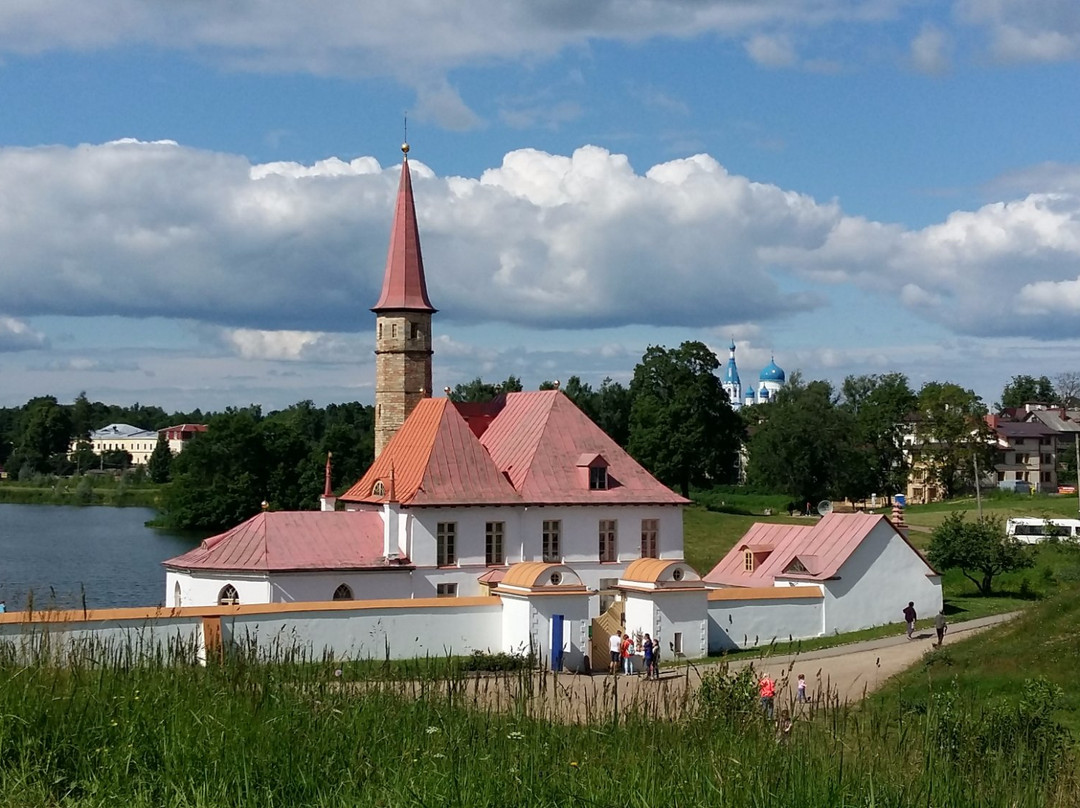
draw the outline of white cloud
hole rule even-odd
[[[9,352],[38,349],[48,347],[49,342],[45,335],[33,329],[23,321],[10,317],[0,315],[0,352]]]
[[[310,167],[285,162],[253,166],[241,157],[169,145],[127,142],[93,146],[0,149],[0,278],[9,314],[22,318],[39,314],[161,316],[258,331],[349,331],[360,326],[357,304],[377,299],[399,168],[380,169],[374,159],[324,160]],[[593,327],[631,323],[698,325],[777,316],[813,307],[814,301],[785,294],[767,257],[774,244],[808,250],[820,246],[842,218],[837,206],[727,173],[714,159],[703,155],[655,166],[643,175],[635,173],[624,156],[587,146],[564,158],[529,149],[512,152],[479,179],[438,178],[422,163],[411,161],[430,289],[437,306],[465,322],[507,321],[540,327]]]
[[[830,23],[867,25],[894,18],[907,0],[756,0],[752,3],[724,0],[606,0],[597,3],[574,0],[473,0],[467,3],[433,3],[428,0],[405,0],[392,4],[335,0],[283,3],[270,0],[233,0],[227,3],[149,2],[142,0],[25,0],[0,4],[0,53],[38,54],[57,50],[89,51],[129,46],[146,46],[183,52],[233,69],[274,72],[305,72],[320,75],[392,77],[418,90],[421,101],[417,113],[458,129],[479,125],[476,117],[444,79],[449,71],[465,65],[497,65],[502,62],[532,63],[596,41],[638,42],[657,37],[694,37],[707,34],[745,38],[781,24],[791,31],[817,29]],[[768,44],[764,40],[750,49],[768,60],[784,54],[781,37]]]
[[[989,34],[994,55],[1006,62],[1047,61],[1060,61],[1080,57],[1080,5],[1071,0],[957,0],[956,6],[957,16],[961,21],[983,27]]]
[[[951,42],[947,33],[937,26],[929,23],[923,25],[919,33],[913,40],[911,44],[911,61],[916,70],[931,75],[940,75],[947,72],[951,61],[950,56]]]
[[[788,37],[783,35],[776,35],[758,34],[750,38],[745,45],[746,52],[756,63],[768,67],[785,67],[793,65],[797,62],[797,54],[793,45]]]

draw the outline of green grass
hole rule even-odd
[[[1003,743],[1000,752],[972,760],[940,755],[941,719],[931,713],[904,715],[885,703],[862,710],[822,703],[798,720],[789,738],[780,744],[757,712],[751,679],[714,675],[702,700],[669,700],[665,712],[643,703],[624,704],[616,715],[609,688],[583,708],[580,724],[564,725],[537,719],[538,705],[566,683],[552,676],[505,675],[485,681],[515,695],[510,710],[496,711],[462,678],[417,668],[400,670],[400,680],[367,680],[357,671],[302,657],[290,664],[254,664],[236,654],[205,669],[159,655],[132,665],[131,648],[95,647],[55,668],[42,659],[16,664],[14,644],[0,646],[0,805],[140,806],[669,806],[1012,806],[1077,805],[1076,756],[1053,759],[1031,754],[1031,743]],[[965,704],[955,721],[978,725],[978,707]]]
[[[56,477],[48,476],[32,482],[22,482],[11,480],[0,481],[0,502],[15,504],[101,505],[117,507],[134,506],[158,508],[167,486],[148,483],[134,483],[109,477]]]
[[[684,529],[684,559],[704,576],[722,558],[756,522],[795,524],[812,524],[812,520],[804,517],[789,518],[785,512],[783,516],[745,516],[710,511],[699,505],[690,505],[684,511],[683,519]]]
[[[954,687],[975,701],[989,705],[1018,706],[1025,681],[1039,676],[1061,689],[1054,706],[1053,717],[1080,736],[1080,588],[1072,584],[1056,597],[1035,605],[1017,619],[971,639],[950,643],[947,636],[943,648],[928,655],[922,664],[900,676],[878,699],[895,705],[900,701],[909,709],[925,709],[934,693]]]

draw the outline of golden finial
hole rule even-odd
[[[404,125],[403,129],[404,135],[403,141],[401,146],[401,150],[406,157],[410,149],[409,145],[407,141],[407,113],[404,117]]]

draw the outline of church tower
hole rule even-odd
[[[436,311],[428,299],[407,154],[410,146],[402,144],[404,156],[381,296],[372,310],[376,315],[375,457],[379,456],[383,449],[421,399],[432,396],[432,350],[431,317]]]

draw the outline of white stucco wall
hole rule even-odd
[[[274,574],[270,577],[271,587],[271,602],[277,603],[281,602],[330,601],[338,585],[345,584],[351,588],[354,600],[371,600],[408,597],[412,596],[411,569],[390,569],[376,571],[318,572],[299,572]]]
[[[562,563],[571,564],[589,589],[598,589],[600,579],[618,578],[628,562],[640,558],[642,519],[659,520],[658,552],[661,558],[682,558],[683,544],[682,508],[678,506],[599,506],[564,506],[424,508],[403,509],[410,535],[401,548],[428,579],[432,588],[436,582],[452,580],[459,583],[459,596],[480,595],[477,579],[486,569],[486,522],[501,521],[505,523],[504,548],[507,563],[542,560],[542,533],[544,520],[560,520]],[[455,522],[457,562],[454,567],[469,573],[439,580],[438,574],[453,576],[454,569],[436,567],[436,531],[439,522]],[[613,519],[617,522],[617,563],[599,563],[599,521]],[[415,589],[417,596],[423,596],[418,583]]]
[[[576,671],[585,669],[584,659],[589,647],[588,632],[591,621],[589,615],[588,596],[583,594],[561,595],[544,594],[531,597],[527,596],[503,595],[502,634],[503,650],[509,653],[527,653],[531,644],[542,667],[550,668],[553,615],[563,614],[563,669]]]
[[[496,651],[501,647],[501,612],[499,600],[492,598],[490,605],[450,605],[451,599],[441,599],[437,607],[412,606],[375,609],[305,611],[227,616],[222,618],[223,637],[228,641],[244,644],[255,642],[266,657],[273,657],[275,652],[290,648],[303,648],[318,659],[325,651],[338,659],[385,659],[388,650],[391,659],[415,658],[430,655],[467,655],[475,650]]]
[[[929,568],[914,549],[909,545],[887,524],[881,523],[872,531],[838,571],[836,579],[824,582],[825,595],[823,628],[826,633],[843,632],[902,621],[902,611],[909,601],[914,601],[917,612],[924,617],[935,615],[943,605],[940,576],[928,576]]]
[[[96,619],[64,623],[37,622],[28,624],[13,621],[0,624],[0,638],[14,641],[25,659],[34,660],[41,651],[47,650],[50,658],[62,662],[85,654],[88,659],[98,659],[103,646],[112,649],[124,648],[131,652],[131,661],[171,648],[192,661],[196,658],[201,637],[200,620],[191,618],[170,618],[165,616],[151,619],[145,617]],[[126,610],[96,610],[96,614],[118,613]]]
[[[186,606],[208,606],[217,604],[220,592],[227,584],[232,584],[238,593],[239,601],[241,605],[268,603],[272,601],[272,590],[270,580],[265,574],[255,575],[249,574],[245,575],[208,572],[201,571],[194,575],[184,571],[166,570],[165,595],[165,605],[169,607]],[[180,584],[180,603],[176,598],[176,583]],[[330,599],[323,596],[320,600]]]
[[[789,639],[803,639],[820,636],[823,630],[823,599],[792,599],[771,600],[721,600],[708,602],[708,653],[715,654],[738,648],[766,646],[774,641],[785,642]]]

